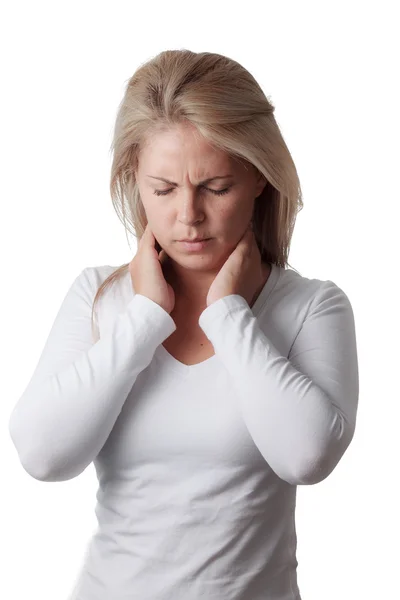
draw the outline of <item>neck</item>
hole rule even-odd
[[[169,284],[173,287],[175,294],[175,307],[174,311],[183,310],[183,312],[200,313],[206,308],[206,301],[208,292],[211,285],[219,271],[219,267],[214,271],[193,271],[180,266],[174,261],[168,259],[163,267],[164,276]],[[252,304],[254,303],[264,286],[270,274],[271,268],[268,263],[262,263],[262,282],[254,296]]]
[[[214,271],[200,271],[187,269],[181,266],[174,261],[168,260],[163,269],[165,278],[173,288],[175,293],[176,303],[179,306],[188,306],[194,309],[202,310],[206,305],[206,300],[209,289],[218,272],[218,269]]]

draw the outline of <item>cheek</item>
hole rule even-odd
[[[155,199],[151,198],[146,198],[142,200],[143,206],[149,223],[153,223],[162,222],[164,213],[162,203],[158,199],[154,200]]]
[[[233,232],[233,234],[238,230],[243,230],[244,225],[248,223],[252,217],[253,207],[250,201],[239,198],[233,202],[222,205],[219,208],[218,215],[218,219],[225,230],[229,230]]]
[[[164,245],[170,241],[170,233],[172,230],[172,225],[171,218],[166,210],[157,202],[143,203],[143,204],[149,226],[156,238]]]

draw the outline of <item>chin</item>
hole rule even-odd
[[[194,252],[192,253],[173,253],[169,254],[171,260],[180,266],[191,270],[208,271],[215,271],[220,269],[224,263],[226,259],[216,257],[215,253],[212,255],[206,252]]]

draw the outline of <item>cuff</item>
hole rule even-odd
[[[250,309],[248,302],[240,295],[236,294],[232,294],[219,299],[208,306],[201,314],[198,322],[200,326],[206,334],[212,327],[213,322],[217,319],[221,320],[227,317],[232,313],[244,309]]]
[[[136,294],[129,304],[128,309],[135,315],[139,315],[145,327],[148,339],[153,339],[156,343],[160,344],[174,332],[177,328],[176,324],[168,312],[165,310],[158,304],[146,296],[140,294]]]

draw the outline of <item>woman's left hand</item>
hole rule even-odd
[[[209,289],[206,301],[208,306],[219,299],[232,294],[236,294],[240,295],[247,301],[250,307],[255,295],[263,284],[263,276],[261,256],[252,229],[250,225],[242,237],[234,250],[225,262],[215,278]]]

